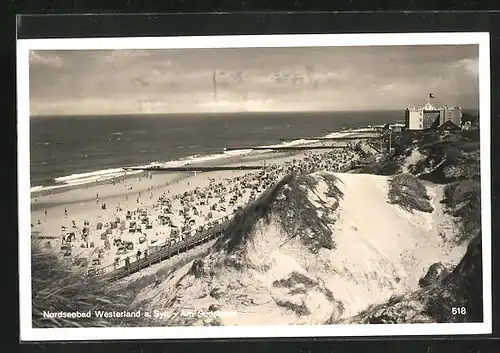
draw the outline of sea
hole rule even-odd
[[[30,160],[31,192],[68,185],[84,184],[123,175],[125,167],[135,167],[155,165],[178,166],[191,162],[222,158],[229,154],[238,155],[249,153],[249,148],[257,146],[293,145],[301,142],[301,138],[323,137],[343,129],[350,129],[402,121],[404,112],[399,111],[351,112],[250,113],[224,113],[148,115],[98,116],[38,116],[30,118]],[[226,147],[237,150],[225,151]],[[283,143],[282,139],[290,140]]]

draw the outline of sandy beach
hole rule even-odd
[[[156,247],[182,241],[196,230],[201,230],[229,218],[240,208],[257,197],[286,174],[295,170],[317,170],[322,169],[337,171],[345,169],[359,155],[350,149],[340,148],[331,150],[295,151],[256,153],[196,164],[205,166],[212,165],[234,166],[239,165],[262,165],[263,169],[254,171],[244,170],[217,171],[200,173],[182,172],[146,172],[118,180],[71,188],[67,191],[43,195],[32,195],[32,234],[41,240],[44,248],[57,253],[78,265],[88,266],[91,272],[126,266],[126,262],[145,256]]]

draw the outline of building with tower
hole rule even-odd
[[[429,101],[422,107],[416,108],[418,107],[407,108],[405,111],[405,130],[425,130],[433,128],[437,129],[444,124],[451,126],[455,125],[457,128],[461,128],[462,120],[462,111],[460,107],[447,107],[449,106],[436,107],[430,103],[430,99],[434,98],[434,94],[429,94]]]

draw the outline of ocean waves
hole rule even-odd
[[[157,136],[152,133],[147,140],[141,141],[133,147],[127,147],[127,151],[136,151],[126,155],[115,149],[104,155],[105,159],[112,168],[92,170],[92,162],[97,166],[104,165],[102,152],[106,151],[105,145],[98,156],[93,153],[79,156],[86,161],[71,167],[77,167],[76,172],[67,175],[57,176],[57,170],[63,169],[43,162],[45,170],[54,170],[49,180],[39,173],[31,190],[32,194],[46,190],[57,189],[73,186],[110,181],[115,178],[120,178],[135,174],[142,173],[144,168],[155,167],[180,167],[207,162],[224,163],[233,162],[235,158],[251,154],[267,153],[271,151],[264,148],[288,147],[305,145],[317,142],[322,138],[332,138],[363,130],[348,130],[331,132],[326,134],[320,133],[315,137],[293,139],[293,135],[285,141],[279,141],[282,137],[291,136],[268,135],[264,133],[256,136],[254,146],[260,149],[254,151],[251,147],[238,149],[231,147],[239,144],[238,134],[230,137],[226,148],[217,147],[204,140],[186,140],[185,145],[180,143],[184,138],[169,146],[165,154],[170,160],[161,160],[161,150],[166,147],[152,143]],[[145,154],[150,152],[152,161],[144,163],[139,162],[134,163],[134,159],[140,160],[145,158],[136,156]],[[106,134],[120,137],[126,136],[125,130],[114,129]],[[184,153],[174,151],[193,149],[196,154],[176,158],[175,156]],[[248,145],[248,130],[241,129],[240,135],[245,139],[241,144]],[[268,140],[280,142],[273,144],[258,144],[258,139],[262,141]],[[146,130],[133,128],[132,133],[143,134]],[[118,159],[112,162],[111,155],[117,154]],[[300,136],[303,132],[297,129],[294,136]],[[318,126],[315,131],[325,131],[324,127]],[[307,135],[313,136],[314,132],[310,130]],[[206,146],[207,153],[204,153],[202,146]],[[44,145],[52,144],[45,139]],[[324,123],[324,120],[318,121]],[[99,162],[96,158],[100,158]]]
[[[124,168],[131,168],[126,166],[117,168],[113,168],[81,173],[74,173],[69,175],[58,177],[54,179],[55,185],[46,186],[40,185],[31,187],[31,193],[47,190],[56,189],[64,187],[81,185],[105,181],[140,173],[143,171],[139,168],[145,168],[157,166],[160,167],[181,167],[193,164],[219,160],[222,162],[226,159],[245,156],[251,153],[265,153],[265,150],[255,151],[250,148],[246,149],[228,150],[223,149],[220,153],[201,155],[196,154],[186,157],[170,161],[156,161],[146,164],[131,166],[135,169],[132,171]],[[285,146],[294,146],[314,142],[315,140],[298,139],[293,141],[284,142],[280,144],[264,146],[264,147]]]

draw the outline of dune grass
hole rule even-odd
[[[229,254],[235,251],[248,240],[255,229],[259,220],[264,219],[268,224],[270,221],[271,211],[272,205],[281,191],[284,185],[291,181],[293,179],[293,175],[287,175],[271,188],[267,190],[253,202],[249,204],[236,214],[232,221],[231,221],[223,235],[219,238],[215,244],[215,248],[219,250],[225,249]]]
[[[201,254],[192,254],[167,267],[160,268],[154,275],[141,277],[131,282],[111,285],[105,280],[99,277],[85,278],[83,269],[77,269],[69,263],[63,261],[55,255],[44,250],[35,242],[32,246],[32,320],[34,328],[89,327],[138,327],[161,326],[184,326],[189,325],[186,318],[180,317],[179,310],[163,320],[148,318],[143,315],[145,303],[133,303],[137,293],[145,287],[151,284],[158,278],[162,280],[174,271]],[[91,318],[54,318],[44,317],[44,311],[54,313],[63,312],[68,313],[77,312],[84,313],[91,312]],[[95,315],[95,311],[116,312],[134,312],[141,311],[141,316],[137,318],[114,317],[102,318]],[[169,307],[169,303],[165,303],[165,308]]]
[[[69,264],[62,261],[56,255],[43,250],[35,241],[32,245],[32,313],[33,327],[88,327],[119,326],[126,324],[120,320],[111,321],[94,316],[94,310],[117,311],[129,310],[130,299],[116,291],[109,290],[106,284],[97,279],[91,278],[84,279],[82,270],[77,270]],[[93,314],[88,318],[52,318],[44,317],[44,312],[78,312],[83,313],[89,311]]]
[[[482,268],[481,236],[476,236],[469,244],[467,251],[457,266],[442,279],[424,288],[402,295],[394,296],[385,302],[369,306],[354,316],[340,320],[332,318],[325,323],[330,324],[335,323],[354,324],[397,324],[420,323],[444,323],[483,322]],[[454,314],[452,308],[465,308],[463,314]]]
[[[426,189],[422,182],[416,177],[410,174],[398,174],[391,179],[389,187],[389,203],[398,205],[407,211],[413,213],[414,210],[430,213],[434,210],[429,201]]]
[[[440,282],[419,292],[419,296],[420,300],[425,302],[425,312],[429,315],[434,318],[436,322],[479,322],[483,321],[482,268],[482,240],[480,235],[476,235],[469,243],[466,253],[454,270]],[[465,307],[465,314],[453,314],[452,307],[458,308]]]
[[[333,249],[335,245],[332,239],[332,232],[328,227],[325,220],[320,218],[317,214],[316,207],[312,205],[308,198],[308,190],[314,190],[319,182],[310,175],[289,174],[279,181],[276,185],[269,189],[253,202],[249,204],[238,213],[231,222],[223,235],[215,243],[215,250],[224,250],[231,254],[242,249],[244,244],[252,239],[252,235],[261,220],[269,224],[273,215],[290,239],[297,238],[314,253],[321,248]],[[334,175],[322,176],[328,185],[328,196],[338,199],[343,196],[341,191],[334,185],[338,180]],[[280,194],[284,195],[285,199],[277,198]]]
[[[335,244],[332,231],[328,226],[327,216],[319,217],[316,208],[309,199],[308,190],[314,191],[318,181],[311,181],[309,176],[297,176],[288,183],[289,188],[286,194],[286,199],[277,203],[273,209],[276,215],[277,220],[289,238],[298,238],[311,252],[316,253],[322,248],[331,249],[335,249]],[[328,194],[338,199],[343,196],[341,191],[335,185],[336,177],[332,175],[324,179],[328,186]],[[331,209],[323,209],[328,212],[334,211],[333,205]]]
[[[471,140],[464,132],[460,132],[440,140],[421,144],[419,146],[420,150],[429,157],[422,161],[417,168],[418,172],[423,172],[432,165],[440,167],[438,168],[434,167],[420,176],[420,178],[438,183],[444,183],[453,182],[458,180],[475,179],[479,180],[479,161],[480,157],[479,150],[479,141]]]
[[[444,197],[442,201],[440,201],[446,205],[446,211],[453,216],[460,218],[461,227],[459,243],[469,240],[481,232],[481,187],[479,181],[468,179],[470,180],[457,181],[446,185],[444,189]]]
[[[299,305],[288,300],[282,300],[277,298],[273,298],[273,299],[278,306],[283,307],[293,312],[298,316],[304,316],[312,314],[303,300],[300,305]]]

